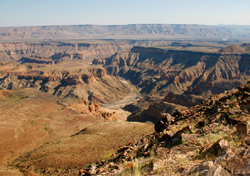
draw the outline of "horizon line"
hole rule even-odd
[[[130,24],[63,24],[47,25],[27,25],[7,26],[0,26],[0,28],[7,28],[24,27],[41,27],[63,26],[121,26],[138,25],[189,25],[206,26],[250,26],[250,25],[234,24],[217,24],[213,25],[207,24],[202,24],[180,23],[132,23]]]

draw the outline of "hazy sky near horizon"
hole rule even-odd
[[[109,25],[132,24],[201,24],[212,25],[225,24],[250,25],[250,0],[0,0],[0,27],[17,26],[32,26],[55,25],[71,25],[86,24]]]

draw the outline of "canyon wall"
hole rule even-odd
[[[234,54],[224,54],[220,52],[216,53],[193,52],[189,51],[171,50],[166,50],[157,48],[135,47],[130,50],[116,54],[111,57],[104,60],[94,60],[93,63],[99,64],[103,63],[109,74],[126,78],[141,89],[141,93],[146,93],[162,95],[166,95],[171,92],[179,94],[182,94],[186,92],[190,94],[201,95],[206,98],[213,93],[220,93],[225,90],[235,87],[246,81],[250,78],[250,53]]]
[[[63,42],[12,42],[14,43],[8,42],[10,43],[0,43],[0,61],[18,61],[24,57],[28,58],[35,57],[38,59],[40,58],[44,58],[52,60],[56,63],[72,60],[73,61],[85,63],[91,63],[92,59],[97,58],[108,57],[114,54],[119,51],[131,49],[129,48],[133,47],[125,42],[89,42],[85,43]]]
[[[217,94],[237,87],[243,83],[247,82],[250,78],[250,56],[248,48],[248,45],[244,45],[240,46],[240,51],[238,46],[229,46],[215,53],[197,52],[177,50],[167,50],[158,48],[144,47],[135,47],[125,52],[116,53],[113,57],[93,61],[94,64],[103,64],[109,74],[122,77],[131,81],[131,83],[137,86],[142,96],[140,100],[124,107],[127,110],[134,112],[128,118],[128,120],[137,121],[149,121],[156,122],[160,119],[163,118],[165,113],[173,113],[175,109],[185,110],[185,107],[189,107],[198,104],[203,100],[207,99],[213,94]]]
[[[14,62],[2,63],[0,66],[0,89],[9,89],[30,88],[34,88],[51,94],[56,96],[60,101],[70,104],[80,101],[94,102],[101,103],[111,103],[122,99],[126,96],[131,92],[131,88],[126,84],[111,76],[107,75],[105,69],[101,67],[97,66],[90,66],[82,64],[76,63],[65,63],[52,65],[40,64],[21,64]]]

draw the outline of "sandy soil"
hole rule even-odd
[[[21,89],[9,91],[0,90],[0,111],[5,113],[0,113],[0,175],[21,175],[20,168],[23,173],[34,173],[44,174],[48,169],[53,171],[58,170],[63,171],[74,168],[81,165],[96,161],[103,158],[110,153],[114,152],[117,148],[130,142],[133,142],[154,131],[153,124],[145,123],[135,123],[123,121],[121,117],[118,122],[108,122],[92,115],[77,114],[73,111],[67,109],[62,105],[57,103],[56,98],[49,94],[32,89]],[[120,114],[127,116],[123,111],[120,111]],[[30,170],[23,170],[23,168],[30,168]]]

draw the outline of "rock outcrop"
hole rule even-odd
[[[118,115],[117,112],[108,112],[104,110],[104,109],[100,107],[99,103],[92,103],[94,102],[89,103],[86,101],[81,101],[74,103],[70,105],[69,105],[65,103],[63,104],[67,107],[66,108],[74,111],[78,113],[87,114],[91,114],[98,117],[102,118],[106,120],[112,121],[116,121],[118,119]]]
[[[68,62],[60,64],[51,65],[39,64],[18,64],[13,62],[11,63],[2,63],[0,67],[0,73],[1,77],[0,82],[0,89],[14,89],[31,87],[57,96],[59,100],[67,104],[71,104],[80,100],[85,101],[101,103],[111,103],[123,99],[127,94],[131,92],[131,88],[127,85],[117,79],[106,74],[105,69],[100,66],[90,66],[78,63],[72,63]]]
[[[113,175],[124,173],[127,175],[141,174],[148,175],[197,175],[250,175],[250,147],[249,132],[250,111],[249,107],[250,97],[250,81],[242,85],[236,90],[231,91],[213,96],[207,100],[198,105],[191,107],[189,111],[183,112],[175,112],[171,115],[166,113],[164,119],[155,125],[156,132],[147,136],[136,143],[123,146],[116,151],[110,158],[105,161],[100,161],[79,170],[79,175],[95,174],[98,175],[106,174]]]

